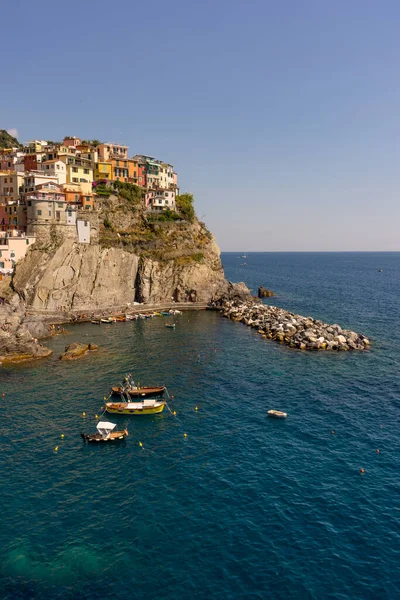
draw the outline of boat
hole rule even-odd
[[[165,407],[166,401],[161,399],[152,398],[140,400],[141,401],[132,402],[127,393],[129,401],[123,402],[106,402],[105,408],[108,413],[117,414],[127,414],[144,415],[161,413]]]
[[[170,328],[175,328],[175,325],[177,324],[173,323],[165,323],[165,327]]]
[[[380,268],[379,267],[378,272],[382,272],[382,269]]]
[[[101,322],[100,320],[91,320],[91,323],[94,324],[99,324],[100,326]]]
[[[173,315],[182,314],[182,311],[180,311],[176,309],[170,309],[169,312],[169,314]]]
[[[129,394],[130,397],[158,397],[163,395],[166,386],[142,386],[136,385],[130,373],[124,379],[122,384],[118,386],[113,386],[111,389],[111,395],[115,395],[119,396],[122,394]]]
[[[287,413],[281,411],[275,410],[268,410],[267,413],[269,417],[278,418],[285,418],[288,416]]]
[[[161,315],[164,316],[171,316],[171,313],[169,312],[161,311]]]
[[[126,429],[122,431],[114,431],[116,424],[109,422],[102,421],[97,424],[97,433],[91,434],[87,434],[81,433],[81,436],[84,442],[110,442],[122,440],[128,437],[128,430]]]

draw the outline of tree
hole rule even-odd
[[[177,209],[184,219],[192,223],[195,217],[194,204],[194,199],[193,194],[188,193],[184,193],[184,194],[176,196],[176,205]]]

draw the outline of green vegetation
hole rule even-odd
[[[147,220],[149,223],[156,222],[171,222],[175,221],[182,220],[181,216],[175,212],[169,209],[166,210],[159,213],[151,213],[147,216]]]
[[[0,148],[7,148],[18,147],[18,148],[22,147],[21,145],[16,138],[12,136],[5,130],[1,129],[0,132]]]
[[[113,189],[109,186],[108,186],[104,183],[98,183],[94,189],[95,193],[100,196],[107,197],[113,194]]]
[[[188,193],[184,193],[184,194],[176,196],[176,205],[177,209],[184,219],[192,223],[195,217],[195,213],[193,203],[194,205],[194,199],[193,194]]]
[[[87,139],[89,140],[82,140],[82,144],[87,144],[92,146],[95,147],[99,146],[102,142],[100,140],[96,139],[91,139],[93,140]]]
[[[114,189],[118,194],[121,197],[128,201],[132,204],[138,205],[142,203],[143,197],[143,190],[138,186],[134,184],[119,181],[115,181],[113,184]]]

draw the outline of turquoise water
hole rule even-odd
[[[70,325],[68,335],[49,341],[55,353],[49,360],[23,368],[1,369],[0,481],[2,524],[0,531],[0,598],[107,598],[220,599],[240,598],[383,599],[400,598],[399,448],[400,254],[248,254],[246,261],[228,252],[222,256],[227,277],[255,288],[262,284],[278,293],[270,303],[358,330],[372,338],[372,350],[365,353],[301,353],[260,338],[251,329],[210,312],[186,313],[176,318],[176,330],[164,328],[164,318],[108,326]],[[143,417],[108,416],[122,427],[129,426],[130,437],[117,447],[83,445],[79,433],[93,432],[105,392],[129,370],[143,383],[166,383],[171,395],[170,408],[177,413]],[[75,340],[98,342],[101,352],[67,364],[57,359],[65,344]],[[285,421],[268,419],[265,412],[272,407],[290,413]]]

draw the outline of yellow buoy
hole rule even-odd
[[[177,414],[176,411],[173,411],[173,415],[176,415]]]
[[[96,419],[98,419],[98,415],[96,413],[95,418]]]
[[[185,436],[183,437],[187,437],[187,434],[186,433],[182,434]]]
[[[106,399],[108,398],[104,397],[104,401],[108,400]]]
[[[140,447],[144,447],[143,446],[142,442],[139,441],[138,443]]]
[[[197,406],[196,405],[195,409],[197,412],[199,410]]]
[[[57,445],[54,449],[55,452],[57,452],[59,448]]]
[[[86,417],[86,413],[84,411],[82,414],[82,417]]]
[[[61,439],[64,439],[65,435],[64,437],[64,434],[61,434],[60,438],[61,436]]]

